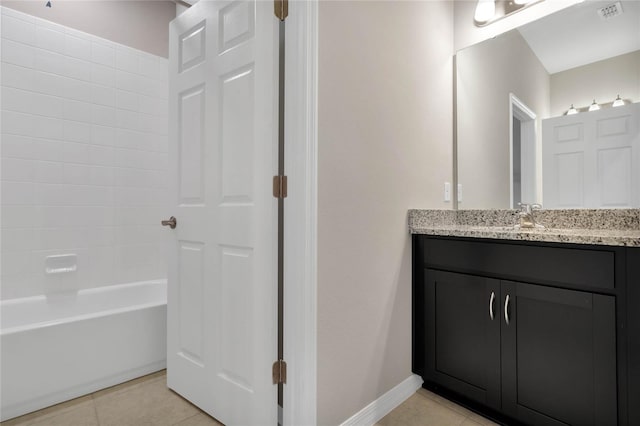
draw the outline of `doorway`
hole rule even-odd
[[[537,203],[537,148],[536,125],[536,114],[512,92],[509,96],[509,120],[510,126],[509,130],[510,152],[510,208],[517,208],[519,203]]]

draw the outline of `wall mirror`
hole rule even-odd
[[[585,1],[490,39],[458,51],[456,57],[457,165],[459,190],[458,209],[515,208],[518,202],[541,203],[546,208],[640,208],[640,47],[640,1]],[[619,94],[621,101],[625,105],[612,107]],[[601,108],[597,111],[587,111],[594,102]],[[572,104],[578,114],[566,115]]]

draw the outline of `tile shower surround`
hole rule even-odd
[[[159,57],[0,6],[1,14],[1,178],[2,188],[1,211],[1,298],[6,299],[43,294],[67,289],[91,287],[166,277],[164,241],[166,237],[158,223],[165,213],[167,184],[167,128],[168,106],[167,59]],[[46,256],[77,253],[78,271],[66,276],[46,276],[43,271]]]

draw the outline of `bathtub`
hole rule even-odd
[[[0,399],[1,403],[0,420],[8,419],[117,384],[162,369],[166,367],[166,279],[81,290],[77,292],[8,300],[0,302]]]

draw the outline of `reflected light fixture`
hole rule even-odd
[[[495,15],[495,0],[479,0],[475,11],[474,20],[479,23],[484,23],[492,19]]]
[[[497,21],[545,0],[473,0],[476,4],[474,16],[474,21],[476,26],[481,27],[491,24]]]
[[[567,115],[573,115],[578,113],[578,110],[575,108],[573,104],[572,103],[569,109],[566,114]]]
[[[620,95],[618,94],[616,99],[614,101],[612,105],[612,107],[624,106],[625,104],[624,100],[620,98]]]
[[[595,98],[590,106],[588,110],[589,111],[593,111],[600,110],[600,106],[596,103]]]

